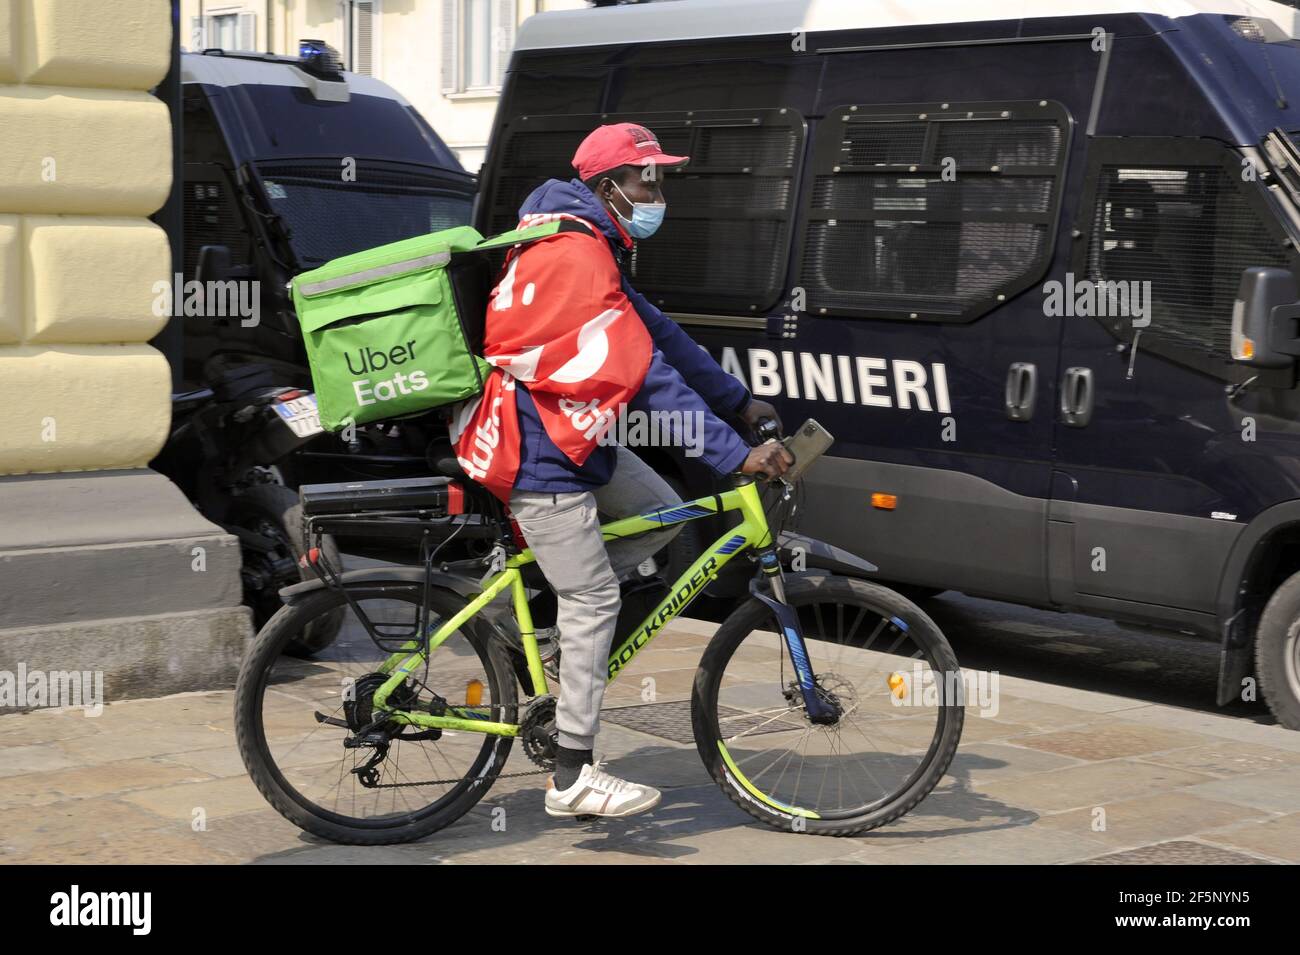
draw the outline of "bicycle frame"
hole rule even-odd
[[[747,478],[728,491],[601,525],[602,537],[607,541],[652,531],[734,510],[741,512],[741,522],[718,537],[672,585],[663,601],[629,634],[611,644],[608,679],[611,683],[671,620],[678,616],[734,556],[751,546],[759,552],[762,571],[773,581],[773,591],[779,602],[785,597],[780,586],[780,566],[756,483]],[[509,588],[520,630],[534,697],[549,693],[520,568],[536,562],[530,548],[506,560],[505,568],[484,581],[483,592],[431,634],[423,648],[411,643],[389,657],[378,670],[392,675],[373,695],[374,709],[384,709],[388,696],[458,629]],[[455,707],[453,716],[391,710],[393,722],[421,727],[516,737],[519,725],[494,721],[473,706]],[[820,713],[825,707],[812,692],[813,680],[805,645],[797,624],[783,618],[781,625],[811,715]]]

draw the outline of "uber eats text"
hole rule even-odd
[[[407,373],[398,371],[390,377],[377,380],[367,377],[352,381],[357,404],[362,406],[374,404],[427,389],[429,385],[425,372],[418,369]],[[364,346],[353,352],[347,352],[344,357],[349,371],[353,376],[372,375],[377,376],[415,359],[415,340],[385,350]]]

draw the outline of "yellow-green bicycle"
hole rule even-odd
[[[458,820],[496,785],[529,784],[554,765],[555,703],[529,613],[528,591],[534,560],[491,495],[451,476],[458,466],[443,458],[443,477],[303,488],[306,533],[401,538],[419,547],[419,564],[343,570],[310,551],[319,578],[281,591],[286,603],[259,633],[241,668],[236,695],[236,729],[240,751],[252,779],[274,808],[301,828],[335,842],[374,845],[417,840]],[[749,594],[717,629],[698,663],[690,691],[690,718],[698,751],[708,772],[730,799],[756,819],[784,830],[849,836],[892,822],[918,804],[938,783],[955,755],[965,715],[960,668],[940,629],[918,606],[865,578],[876,568],[834,547],[778,529],[791,506],[791,486],[775,484],[769,507],[753,478],[736,475],[730,489],[662,510],[601,525],[607,541],[734,511],[740,520],[709,545],[632,632],[616,635],[608,661],[611,682],[628,672],[640,683],[634,660],[710,583],[726,573],[750,575]],[[343,610],[347,616],[336,644],[310,660],[284,655],[294,638],[317,619]],[[481,556],[439,561],[449,542],[479,540]],[[507,764],[516,740],[527,758]],[[637,771],[653,783],[653,762]],[[674,695],[665,688],[657,700],[669,704]],[[670,790],[659,812],[672,809]]]

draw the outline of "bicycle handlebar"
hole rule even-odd
[[[782,441],[781,425],[775,419],[768,417],[758,419],[751,429],[756,440],[753,446],[758,446],[771,441]],[[742,471],[737,471],[732,475],[733,483],[740,478],[750,478],[767,482],[775,480],[772,476],[764,472],[759,472],[752,474],[746,474]]]
[[[764,443],[770,439],[780,440],[782,438],[780,425],[774,418],[759,418],[757,423],[752,427],[758,444]]]

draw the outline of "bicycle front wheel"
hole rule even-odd
[[[326,588],[279,610],[259,633],[242,666],[236,689],[235,727],[240,753],[252,780],[273,807],[300,828],[340,844],[373,845],[406,842],[426,836],[463,816],[487,791],[503,769],[511,747],[510,737],[394,725],[373,710],[373,693],[387,678],[379,667],[390,655],[377,647],[342,592]],[[517,720],[516,683],[503,649],[464,627],[434,651],[389,698],[389,705],[405,711],[453,715],[509,723]],[[422,585],[399,583],[349,585],[349,593],[366,617],[387,637],[414,631],[423,594]],[[341,615],[344,621],[335,643],[310,660],[285,655],[299,635],[318,621]],[[433,630],[461,610],[467,601],[447,591],[433,591],[427,625]]]
[[[851,835],[881,826],[904,815],[934,789],[952,761],[965,719],[960,668],[942,632],[919,607],[892,591],[861,580],[835,576],[811,576],[786,580],[786,602],[798,611],[817,693],[840,713],[831,724],[810,722],[794,669],[771,609],[754,598],[743,604],[721,625],[702,657],[693,688],[692,715],[697,746],[708,771],[730,799],[756,819],[777,828],[827,835]]]

